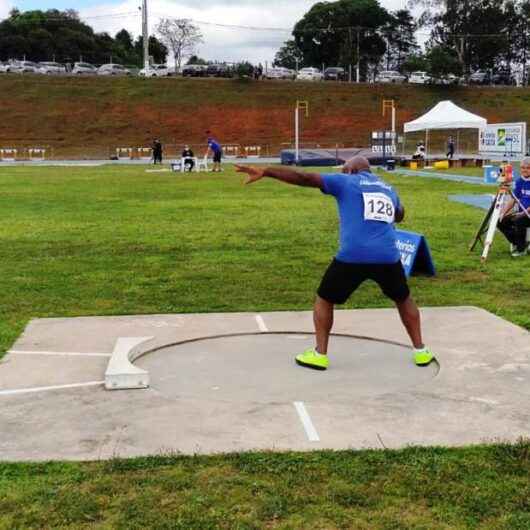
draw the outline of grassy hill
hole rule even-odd
[[[403,85],[359,85],[340,83],[260,82],[215,79],[65,78],[30,76],[1,76],[0,81],[0,147],[48,146],[53,148],[56,156],[103,156],[118,146],[136,147],[150,144],[154,136],[160,136],[165,144],[203,144],[205,129],[211,129],[224,143],[259,144],[275,152],[293,141],[293,108],[297,99],[310,101],[310,117],[303,122],[303,142],[325,146],[338,144],[362,146],[369,145],[369,132],[389,125],[389,120],[381,116],[382,99],[394,98],[398,106],[398,126],[422,113],[442,99],[450,99],[469,110],[482,115],[492,122],[515,121],[530,121],[530,89],[478,87],[438,87]]]

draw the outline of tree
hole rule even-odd
[[[208,65],[208,61],[204,60],[206,59],[201,58],[196,55],[191,55],[193,56],[190,56],[186,64],[189,65]]]
[[[426,55],[427,67],[427,71],[432,78],[439,79],[446,78],[449,74],[460,75],[461,73],[461,64],[455,52],[450,48],[439,46],[434,46],[429,49]]]
[[[394,69],[401,70],[403,63],[408,56],[415,53],[419,50],[415,34],[417,28],[417,24],[409,10],[400,10],[391,14],[388,22],[383,29],[382,32],[386,40],[386,51],[385,55],[386,69],[389,70]]]
[[[174,58],[176,71],[180,70],[183,62],[184,58],[192,54],[198,45],[203,42],[203,36],[198,27],[193,24],[190,20],[184,19],[174,19],[162,18],[156,26],[156,30],[161,39],[172,53]]]
[[[456,55],[463,73],[467,75],[474,69],[478,68],[485,69],[493,68],[506,58],[510,61],[513,54],[513,41],[510,37],[511,12],[516,0],[411,0],[411,4],[418,4],[427,7],[420,18],[422,24],[431,28],[431,37],[430,46],[441,46],[452,51]]]
[[[359,61],[362,71],[367,72],[369,64],[377,64],[386,50],[386,45],[379,33],[380,28],[389,22],[390,14],[375,0],[340,0],[332,2],[321,2],[314,5],[294,27],[293,34],[296,45],[303,55],[304,65],[319,66],[323,64],[336,66],[341,65],[346,66]]]
[[[149,54],[153,59],[154,64],[165,64],[167,60],[168,50],[166,46],[159,40],[154,36],[152,34],[149,38]],[[140,35],[134,43],[134,49],[136,57],[139,59],[138,66],[143,66],[143,36]]]
[[[429,62],[426,56],[422,55],[412,54],[405,59],[401,65],[401,72],[408,74],[417,71],[429,71]]]
[[[302,67],[305,66],[303,53],[298,47],[294,40],[287,40],[275,55],[274,62],[274,66],[282,67],[294,70],[298,67]]]
[[[127,52],[131,51],[133,47],[133,40],[131,34],[125,29],[123,29],[117,33],[115,37],[115,39],[116,43],[120,44]]]

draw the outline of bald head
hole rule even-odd
[[[346,162],[343,168],[343,173],[349,174],[358,173],[362,171],[370,171],[370,165],[369,160],[362,156],[355,156]]]

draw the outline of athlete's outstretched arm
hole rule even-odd
[[[244,184],[250,184],[259,180],[265,177],[273,178],[289,184],[307,187],[313,187],[322,189],[323,183],[321,175],[317,173],[309,173],[289,168],[272,167],[260,168],[253,166],[249,166],[235,165],[237,172],[246,173],[248,176]]]

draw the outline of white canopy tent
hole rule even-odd
[[[429,130],[456,129],[484,129],[487,125],[487,120],[479,116],[465,110],[448,100],[439,103],[425,114],[415,120],[404,124],[404,133],[406,134],[411,132],[426,131],[426,149],[427,151],[428,137]]]

